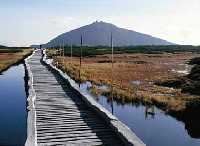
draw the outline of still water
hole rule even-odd
[[[169,115],[167,115],[161,110],[155,107],[153,108],[154,114],[150,112],[146,113],[147,109],[146,106],[142,105],[128,104],[121,104],[114,101],[113,104],[113,114],[124,123],[133,131],[134,131],[139,138],[148,146],[200,146],[200,133],[200,129],[186,129],[185,127],[185,123],[177,120]],[[107,99],[105,96],[100,96],[95,98],[98,102],[111,112],[112,112],[112,108],[111,104]],[[81,89],[85,91],[91,86],[88,82],[81,85]],[[200,124],[200,123],[194,121],[190,121],[188,118],[188,123],[192,124],[190,125],[196,124]],[[192,136],[192,132],[199,136],[199,138],[192,138],[191,134]],[[187,132],[190,131],[190,134]],[[199,116],[198,114],[197,117]],[[200,126],[195,126],[198,127]]]
[[[26,138],[27,126],[26,119],[27,121],[26,101],[25,84],[24,79],[25,73],[23,64],[20,64],[20,65],[12,67],[6,71],[1,75],[0,76],[0,145],[13,146],[23,146],[25,142]]]

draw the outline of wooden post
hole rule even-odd
[[[82,59],[82,49],[83,39],[81,34],[81,42],[80,55],[80,62],[79,75],[79,86],[80,88],[81,80],[81,73]]]
[[[64,62],[65,54],[65,45],[63,40],[63,61],[62,59],[63,63],[63,67],[65,68]]]
[[[59,56],[61,56],[60,49],[61,51],[61,43],[59,41]]]
[[[112,86],[111,93],[112,91],[111,101],[112,99],[111,103],[112,113],[112,115],[114,111],[113,110],[113,89],[114,91],[113,87],[114,89],[113,84],[113,75],[114,71],[113,73],[114,65],[114,54],[113,41],[113,37],[111,32],[111,42],[112,56],[112,69],[111,74],[112,72],[112,78],[111,82]]]
[[[56,64],[58,68],[58,63],[59,51],[59,43],[60,42],[56,41],[57,45],[56,46]]]
[[[72,51],[73,47],[71,42],[71,65],[72,63],[72,57],[73,49]]]

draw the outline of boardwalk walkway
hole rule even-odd
[[[62,78],[55,74],[44,65],[40,62],[41,56],[40,51],[37,51],[31,58],[28,62],[30,66],[31,71],[33,75],[33,88],[35,89],[36,97],[35,107],[36,109],[36,119],[37,141],[38,145],[105,145],[114,146],[123,145],[120,139],[116,135],[99,116],[82,101],[70,88],[68,84]]]

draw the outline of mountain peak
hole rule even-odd
[[[93,24],[109,24],[107,23],[102,21],[98,21],[98,20],[92,23]]]
[[[102,21],[96,21],[92,23],[94,25],[107,26],[117,27],[113,24]]]
[[[84,45],[91,46],[109,46],[110,44],[110,36],[111,32],[113,33],[113,37],[114,45],[117,46],[126,46],[147,45],[170,45],[174,44],[159,38],[153,37],[149,35],[144,34],[129,30],[121,28],[118,27],[110,23],[108,23],[101,21],[96,21],[91,24],[87,25],[63,34],[50,41],[47,45],[59,45],[59,43],[63,43],[63,42],[67,45],[73,44],[74,45],[80,45],[80,36],[83,35],[83,39]]]

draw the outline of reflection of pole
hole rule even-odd
[[[148,117],[148,109],[146,105],[145,107],[145,119],[149,118]]]
[[[112,56],[112,82],[111,80],[112,84],[112,90],[111,88],[112,92],[111,90],[112,94],[111,101],[112,115],[113,113],[113,73],[114,61],[113,63],[114,59],[114,55],[113,57],[114,50],[113,45],[113,37],[111,32],[111,42]]]
[[[82,58],[82,46],[83,42],[82,35],[81,36],[81,42],[80,55],[80,62],[79,75],[79,86],[80,88],[81,80],[81,72]]]
[[[153,105],[146,105],[145,103],[145,119],[147,119],[150,114],[151,118],[154,118],[155,116],[155,109]]]

